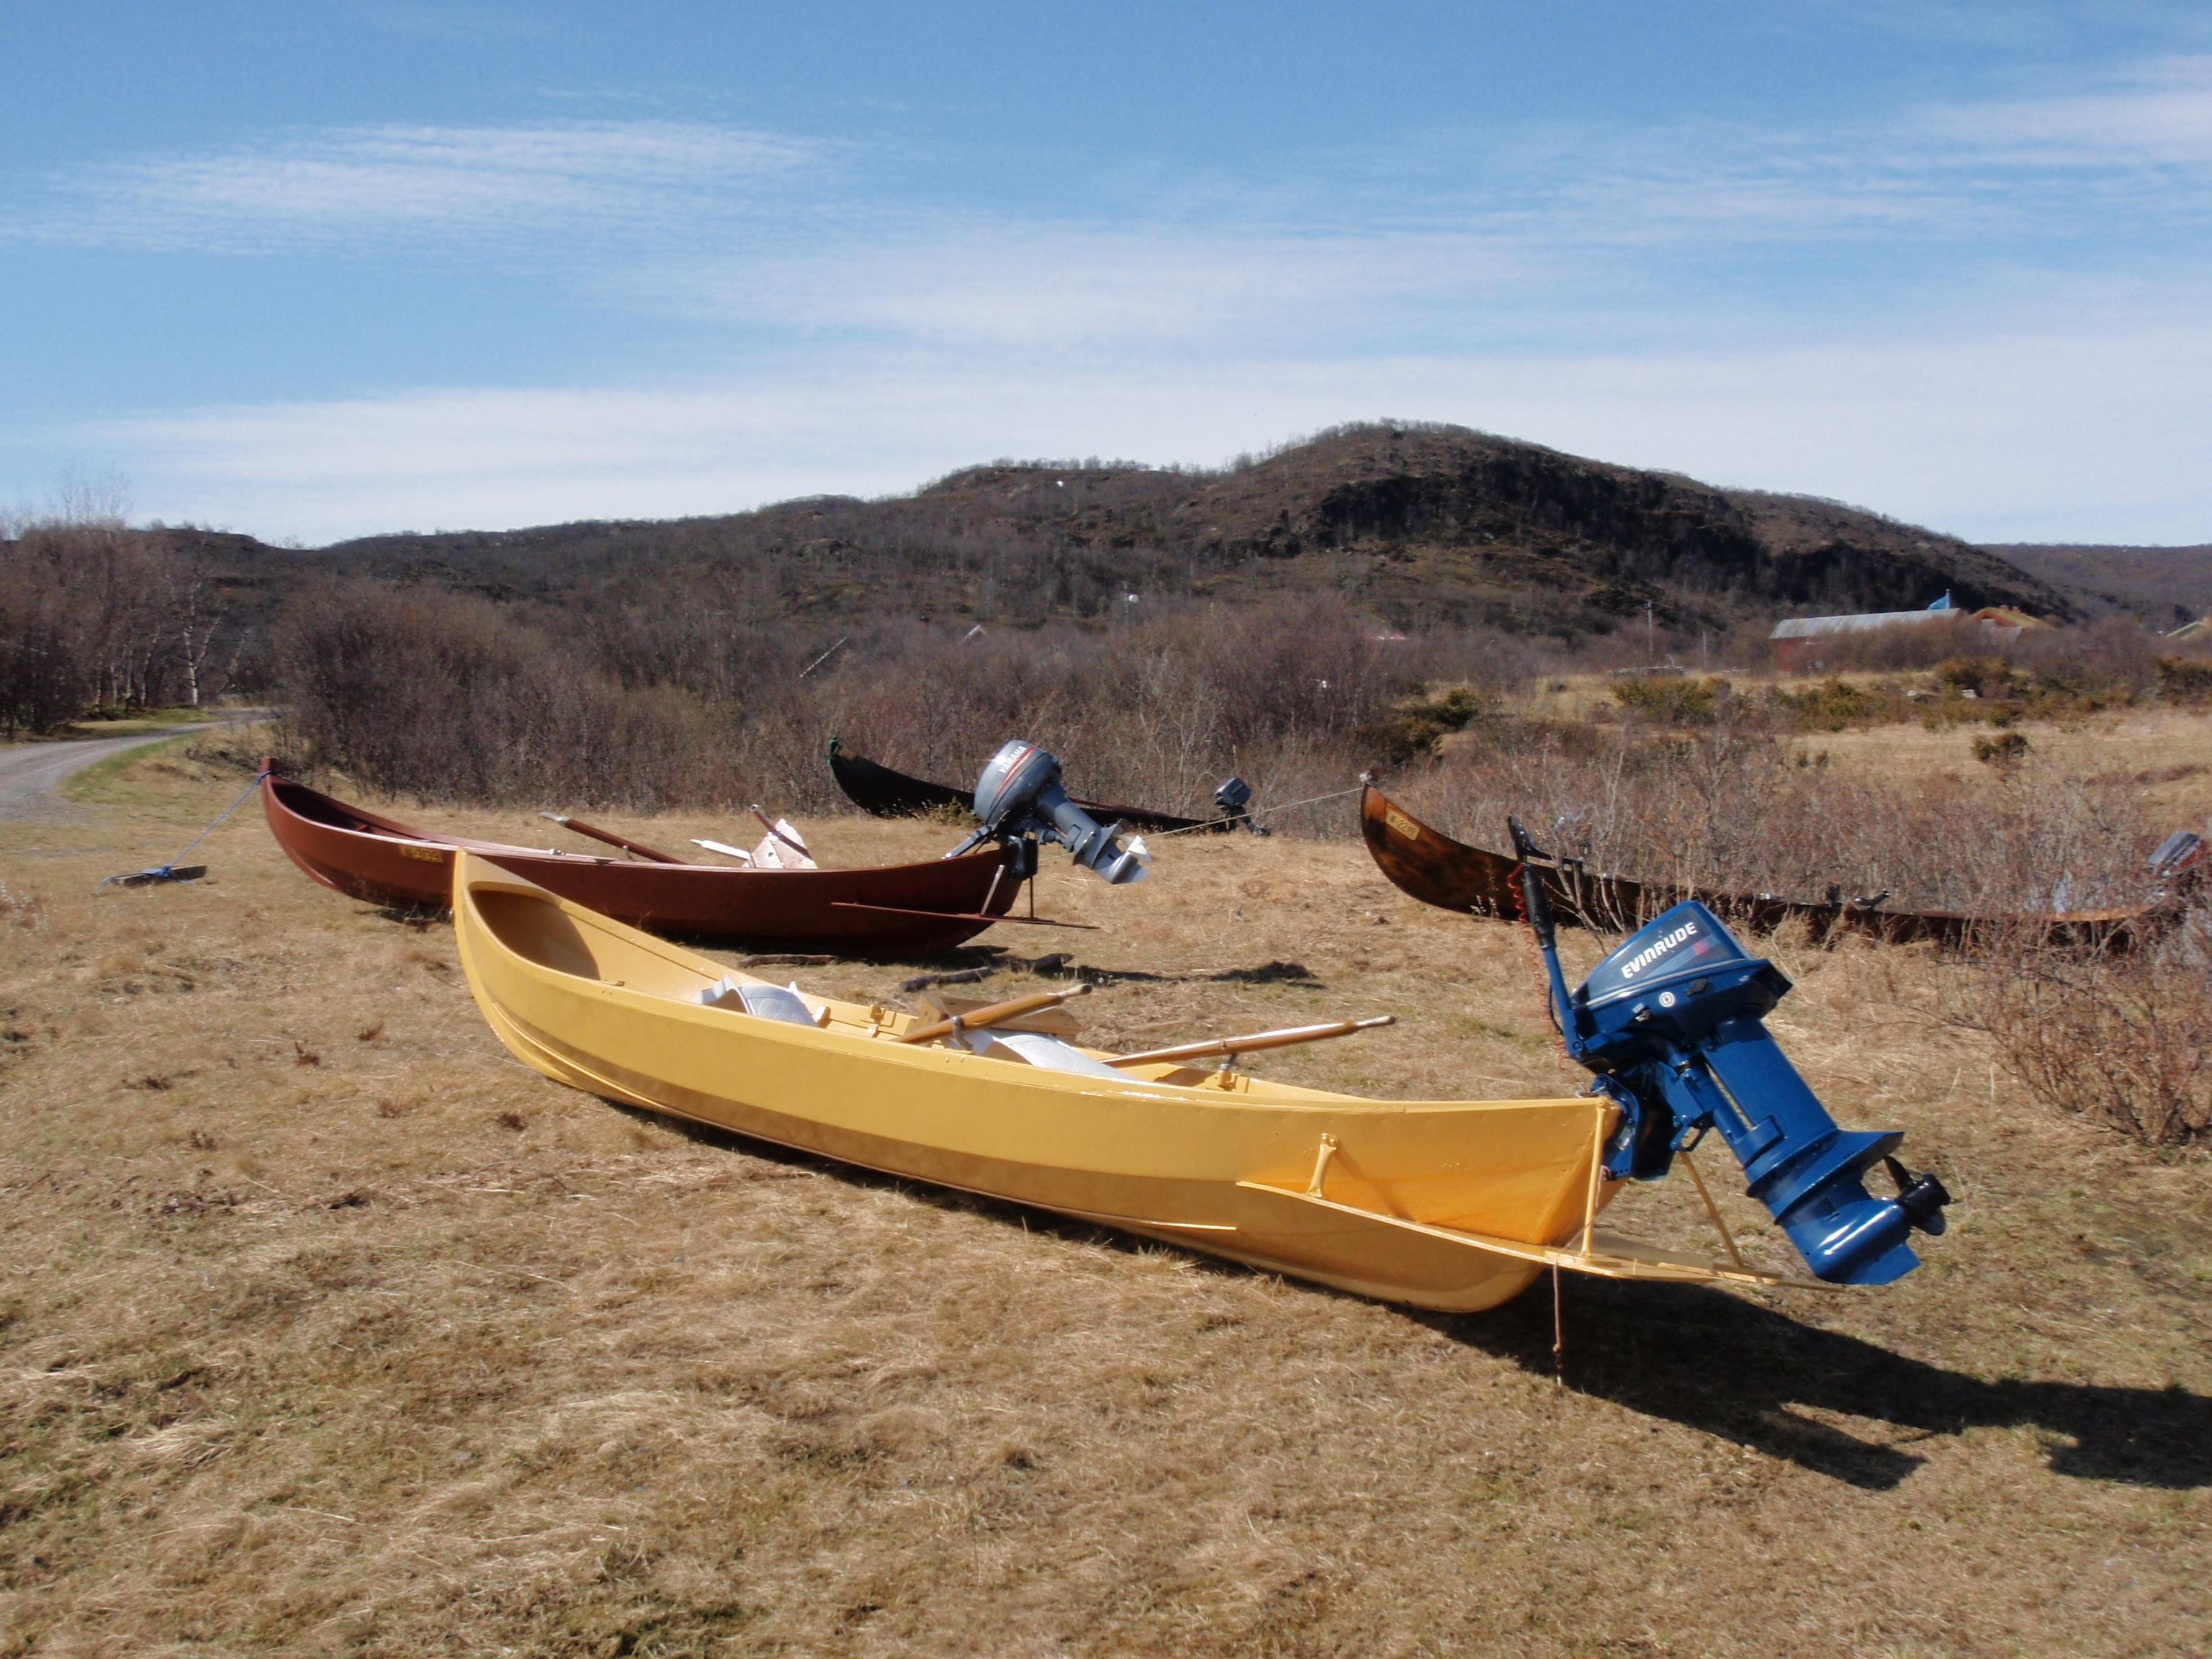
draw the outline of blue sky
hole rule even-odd
[[[217,524],[274,539],[729,511],[802,494],[901,492],[960,465],[1005,455],[1212,463],[1349,419],[1442,419],[1707,481],[1834,495],[1979,540],[2212,541],[2212,9],[2154,3],[1731,3],[1007,5],[514,4],[374,0],[159,7],[80,3],[0,9],[10,116],[0,128],[0,504],[33,511],[75,484],[126,483],[134,518]]]

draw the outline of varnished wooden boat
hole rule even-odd
[[[444,909],[450,903],[454,854],[463,848],[489,856],[549,890],[653,933],[769,951],[820,951],[858,956],[926,953],[948,949],[985,930],[1012,904],[1019,883],[1006,868],[1005,849],[993,847],[957,858],[860,869],[771,871],[599,856],[434,835],[343,802],[265,769],[261,791],[265,817],[279,847],[312,878],[349,896],[380,904]]]
[[[973,793],[911,776],[845,750],[839,738],[831,738],[829,750],[829,765],[842,793],[871,816],[888,817],[926,815],[933,811],[973,812]],[[1101,823],[1115,823],[1141,833],[1162,833],[1172,830],[1236,827],[1236,820],[1202,820],[1071,797],[1076,805]]]
[[[1843,901],[1831,903],[1708,892],[1589,871],[1576,860],[1556,860],[1539,866],[1556,919],[1563,924],[1623,933],[1686,898],[1698,898],[1732,922],[1764,933],[1794,918],[1804,920],[1816,941],[1839,929],[1893,942],[1930,941],[1955,948],[1975,938],[2031,933],[2043,942],[2073,948],[2125,949],[2165,926],[2166,906],[1996,916],[1944,911],[1896,911]],[[1425,823],[1370,784],[1362,791],[1362,835],[1376,865],[1395,886],[1417,900],[1449,910],[1510,920],[1520,915],[1513,878],[1519,866],[1515,857],[1467,845]]]
[[[1598,1179],[1598,1158],[1620,1110],[1604,1097],[1474,1102],[1373,1101],[1160,1060],[1115,1072],[1092,1049],[1038,1063],[954,1047],[903,1043],[917,1017],[882,1007],[796,997],[783,1001],[794,1023],[734,1006],[702,1006],[702,994],[778,996],[772,987],[564,900],[492,860],[464,850],[455,857],[454,915],[460,958],[482,1012],[511,1051],[551,1079],[596,1095],[916,1180],[1022,1202],[1355,1292],[1434,1309],[1474,1311],[1504,1301],[1551,1265],[1612,1277],[1793,1285],[1807,1281],[1654,1249],[1601,1232],[1594,1224],[1622,1183]]]

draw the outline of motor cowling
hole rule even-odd
[[[1598,1087],[1623,1108],[1623,1121],[1606,1154],[1608,1176],[1653,1178],[1666,1173],[1674,1152],[1693,1146],[1709,1127],[1717,1129],[1744,1169],[1748,1194],[1765,1205],[1816,1275],[1835,1282],[1875,1284],[1893,1281],[1918,1264],[1906,1241],[1911,1231],[1940,1232],[1948,1194],[1932,1176],[1913,1179],[1891,1155],[1903,1139],[1900,1131],[1849,1132],[1839,1127],[1761,1023],[1791,987],[1773,963],[1752,957],[1705,905],[1686,900],[1645,926],[1604,960],[1568,1000],[1560,1021],[1571,1053],[1598,1074]],[[1876,1161],[1887,1164],[1901,1191],[1896,1199],[1877,1199],[1867,1191],[1864,1172]]]
[[[1120,823],[1102,826],[1068,798],[1061,782],[1060,760],[1036,744],[1017,739],[1006,742],[985,766],[975,791],[974,809],[981,827],[955,850],[956,854],[990,839],[1006,842],[1032,836],[1066,845],[1074,859],[1111,884],[1130,884],[1145,878],[1146,858],[1140,848],[1126,849],[1117,842]]]
[[[1250,807],[1253,792],[1249,784],[1238,776],[1231,775],[1217,787],[1212,794],[1213,822],[1234,827],[1239,826],[1255,835],[1267,833],[1253,821]]]

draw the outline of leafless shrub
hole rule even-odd
[[[1953,616],[1820,638],[1807,653],[1806,667],[1823,673],[1937,672],[1953,663],[1974,661],[1996,665],[1989,678],[1996,689],[2003,689],[2008,671],[2014,689],[2128,691],[2141,696],[2159,684],[2159,659],[2177,647],[2129,619],[2110,617],[2085,625],[2014,630],[1986,626],[1964,611]],[[1993,688],[1969,681],[1984,696]]]
[[[2144,859],[2157,834],[2126,783],[2096,772],[2093,755],[2057,746],[1970,779],[1943,775],[1896,782],[1839,775],[1790,742],[1789,723],[1755,703],[1730,703],[1706,726],[1594,728],[1512,721],[1478,729],[1478,741],[1454,753],[1434,782],[1442,826],[1482,845],[1502,846],[1506,813],[1516,813],[1557,851],[1615,872],[1707,890],[1819,898],[1833,884],[1856,898],[1888,892],[1892,907],[2000,914],[2139,904],[2149,892]]]
[[[2156,664],[2161,695],[2169,702],[2190,707],[2200,707],[2212,700],[2212,661],[2179,656],[2162,657]]]
[[[2185,947],[2088,957],[2051,950],[2031,933],[2015,932],[1990,950],[1983,977],[1982,1002],[1965,1020],[1990,1032],[2002,1063],[2038,1101],[2057,1110],[2085,1118],[2154,1146],[2176,1146],[2212,1136],[2212,979],[2200,950]]]
[[[278,626],[275,657],[286,704],[283,743],[310,766],[338,769],[379,787],[441,800],[495,802],[556,799],[651,810],[682,800],[727,800],[734,793],[723,761],[727,735],[706,704],[665,688],[622,689],[587,666],[560,663],[541,637],[477,599],[356,584],[310,591],[288,609]]]
[[[303,595],[277,625],[275,649],[289,748],[306,761],[386,788],[445,801],[610,801],[641,810],[763,799],[811,811],[841,805],[823,758],[830,735],[884,763],[933,777],[966,781],[1007,737],[1027,736],[1060,752],[1080,793],[1200,812],[1214,783],[1237,771],[1278,800],[1348,784],[1363,761],[1355,738],[1407,687],[1407,666],[1375,638],[1375,625],[1336,600],[1290,601],[1231,611],[1195,608],[1108,629],[953,630],[915,625],[877,627],[809,674],[809,651],[744,632],[663,653],[629,638],[612,665],[479,599],[355,582]]]

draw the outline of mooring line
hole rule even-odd
[[[126,882],[141,878],[154,880],[172,879],[171,874],[189,854],[256,791],[271,773],[265,769],[258,772],[246,790],[167,863],[134,872],[106,878],[95,886],[95,893],[111,884]]]
[[[1147,839],[1155,840],[1202,831],[1218,830],[1224,824],[1234,824],[1239,817],[1249,822],[1253,815],[1249,810],[1235,817],[1211,820],[1154,834]],[[1285,804],[1267,805],[1265,810],[1271,814],[1358,793],[1365,786],[1362,785],[1334,793]]]

